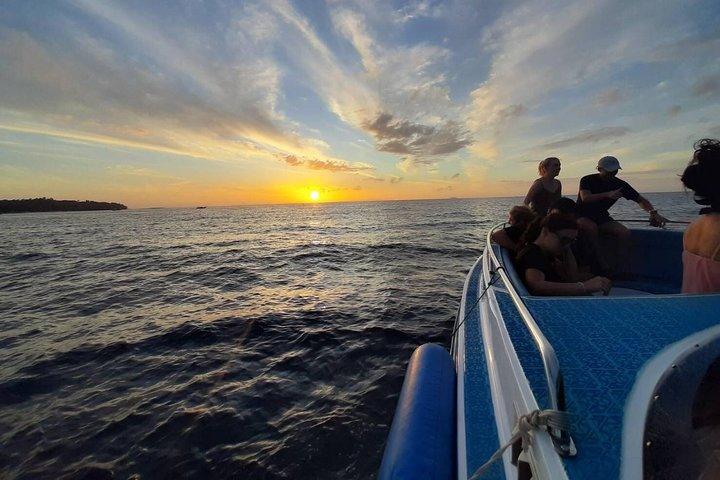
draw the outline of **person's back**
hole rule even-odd
[[[684,235],[683,242],[683,276],[682,293],[701,293],[720,292],[720,213],[704,214],[689,226]]]
[[[682,293],[707,293],[720,292],[720,141],[712,139],[704,139],[696,143],[693,159],[683,173],[682,180],[683,184],[694,191],[696,203],[707,206],[700,211],[700,217],[691,224],[684,233],[683,242],[683,276]]]

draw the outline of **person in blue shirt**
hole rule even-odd
[[[614,237],[619,243],[619,254],[627,253],[629,245],[630,231],[623,225],[612,218],[608,211],[620,197],[636,202],[641,208],[649,213],[651,225],[661,227],[665,225],[667,219],[660,215],[650,202],[636,191],[631,185],[616,177],[621,167],[618,159],[612,156],[605,156],[599,160],[597,167],[598,173],[582,177],[580,184],[577,202],[578,206],[578,226],[591,241],[597,244],[599,234]],[[608,262],[600,257],[599,262],[604,270],[609,270]],[[596,252],[600,252],[600,248],[596,248]]]

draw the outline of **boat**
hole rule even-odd
[[[490,235],[503,224],[489,230],[484,250],[467,275],[449,352],[441,345],[423,344],[411,356],[378,475],[379,479],[579,479],[720,479],[720,294],[688,295],[680,293],[682,277],[682,232],[655,228],[632,228],[632,245],[624,276],[615,282],[609,296],[545,297],[531,295],[515,270],[510,252],[490,242]]]

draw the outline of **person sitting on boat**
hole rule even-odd
[[[693,190],[696,203],[706,206],[700,210],[700,217],[691,223],[684,233],[682,258],[683,262],[683,272],[682,293],[703,293],[720,292],[720,141],[716,139],[702,139],[695,143],[693,158],[680,179],[686,188]]]
[[[627,252],[629,245],[630,230],[612,218],[608,211],[620,197],[636,202],[646,211],[650,213],[650,225],[663,227],[668,220],[660,215],[650,202],[642,196],[629,184],[616,176],[621,167],[618,159],[612,156],[605,156],[600,159],[597,165],[598,173],[585,176],[580,180],[580,184],[577,202],[578,206],[578,226],[594,245],[594,250],[600,254],[598,239],[600,234],[613,237],[620,243],[619,254]],[[600,256],[598,260],[602,266],[602,270],[609,271],[610,269],[605,260]]]
[[[529,291],[535,295],[585,295],[597,292],[608,293],[611,285],[610,280],[604,277],[596,276],[583,281],[578,281],[569,273],[573,270],[572,265],[563,264],[568,257],[564,255],[565,250],[576,240],[578,233],[578,226],[576,221],[567,215],[553,212],[542,220],[540,232],[536,239],[525,246],[517,255],[516,265]]]
[[[562,185],[560,181],[555,178],[560,174],[561,166],[561,161],[556,157],[548,157],[541,161],[538,166],[538,171],[541,177],[534,181],[527,194],[524,201],[525,205],[530,207],[535,214],[539,216],[543,216],[547,215],[550,208],[562,195]]]
[[[527,206],[515,206],[510,210],[508,220],[509,226],[495,232],[490,236],[493,242],[513,252],[517,250],[519,240],[529,224],[534,220],[535,216],[533,212]]]
[[[598,260],[598,255],[593,242],[589,241],[587,237],[581,229],[578,233],[577,241],[572,244],[570,250],[575,258],[578,269],[578,275],[579,279],[588,278],[592,276],[591,272],[595,272],[599,273],[601,270]],[[569,216],[571,218],[577,220],[578,205],[575,201],[566,197],[562,197],[551,207],[549,214],[558,213]]]

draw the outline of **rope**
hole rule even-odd
[[[492,276],[490,280],[483,290],[482,292],[469,311],[466,312],[464,318],[456,325],[451,333],[451,339],[455,340],[454,339],[457,332],[462,325],[469,316],[475,309],[491,285],[493,285],[499,277],[497,272],[505,267],[499,266],[492,272]],[[459,306],[458,308],[458,315],[459,313]]]
[[[566,412],[555,410],[535,410],[527,414],[520,416],[510,439],[503,445],[481,466],[474,473],[468,480],[477,480],[487,473],[492,465],[501,458],[505,451],[519,440],[522,440],[522,449],[524,450],[531,442],[530,432],[534,429],[542,430],[555,429],[567,431],[570,423],[570,415]]]

